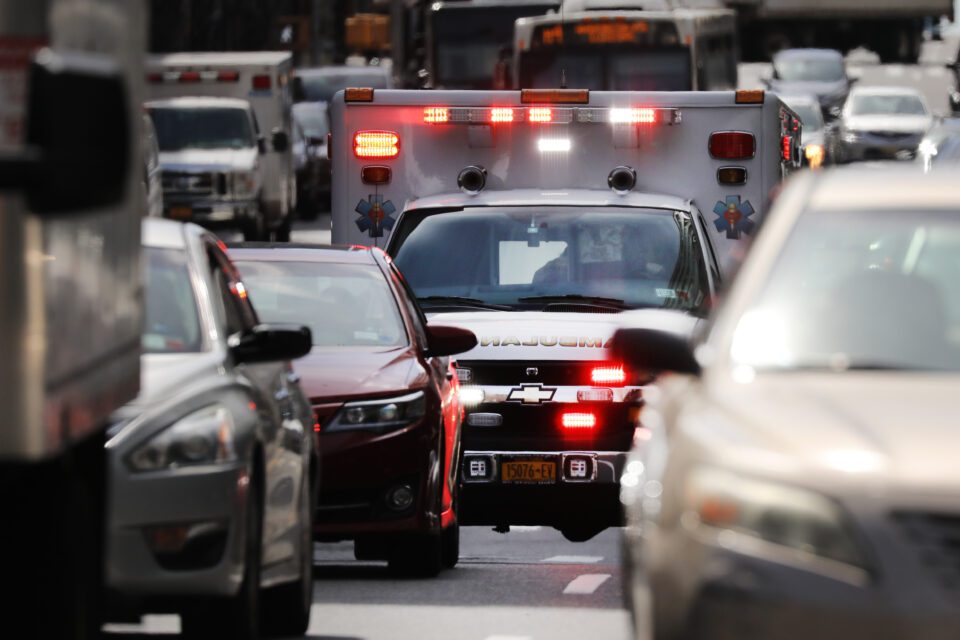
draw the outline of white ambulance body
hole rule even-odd
[[[607,344],[620,323],[618,313],[632,309],[673,309],[672,319],[693,323],[707,314],[724,274],[757,228],[772,188],[799,163],[799,120],[774,95],[759,93],[611,93],[559,90],[512,92],[427,92],[350,90],[333,100],[333,242],[383,245],[430,319],[474,330],[479,345],[456,358],[462,401],[468,411],[462,433],[461,493],[458,518],[462,525],[535,525],[556,527],[571,541],[585,540],[620,521],[619,482],[634,435],[631,417],[652,377],[611,360]]]
[[[708,218],[713,244],[723,267],[736,255],[762,217],[770,193],[799,158],[799,124],[794,132],[796,117],[775,95],[758,92],[587,92],[572,90],[536,90],[493,92],[450,91],[352,90],[336,95],[332,105],[333,243],[385,246],[398,214],[416,199],[447,194],[452,202],[472,199],[458,184],[458,177],[466,167],[481,167],[486,176],[483,194],[500,194],[517,189],[539,189],[552,195],[571,189],[600,190],[606,198],[612,194],[609,178],[616,167],[627,167],[636,173],[635,185],[622,193],[664,194],[690,200]],[[364,182],[364,169],[370,167],[389,168],[389,181],[372,185],[373,170]],[[729,207],[742,206],[739,219]]]
[[[264,177],[264,200],[271,221],[267,226],[274,227],[290,221],[295,207],[296,188],[291,139],[292,123],[292,60],[290,52],[185,52],[149,56],[147,62],[147,97],[151,100],[191,96],[237,98],[249,101],[255,112],[260,133],[266,140],[267,151],[262,158]]]

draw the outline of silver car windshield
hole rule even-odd
[[[435,214],[406,213],[395,261],[422,302],[431,297],[462,297],[521,310],[536,310],[555,303],[558,297],[602,298],[626,308],[670,308],[691,311],[705,310],[709,295],[703,248],[691,216],[683,212],[649,209],[558,207],[527,207],[505,208],[486,207],[469,210]]]
[[[145,353],[184,353],[201,351],[202,340],[197,307],[187,263],[187,254],[184,250],[153,248],[144,248],[145,258],[145,322],[142,344]]]
[[[927,112],[920,98],[912,95],[879,95],[864,94],[854,96],[851,111],[855,115],[926,115]]]
[[[815,211],[802,215],[760,295],[740,320],[733,337],[731,356],[734,363],[755,368],[794,369],[819,368],[841,370],[852,369],[960,371],[960,218],[952,214],[914,211],[869,211],[850,213]]]
[[[396,301],[383,273],[377,266],[367,265],[308,262],[255,261],[235,259],[259,316],[264,322],[289,323],[309,326],[312,332],[314,347],[402,346],[408,344],[407,335]]]

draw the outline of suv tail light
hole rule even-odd
[[[756,142],[755,137],[751,132],[725,131],[712,133],[709,140],[709,150],[711,157],[716,159],[735,160],[744,160],[754,158],[756,150]]]

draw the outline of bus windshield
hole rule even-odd
[[[684,91],[692,89],[691,82],[690,53],[688,49],[679,47],[649,49],[632,46],[605,46],[549,49],[545,48],[524,52],[520,59],[519,72],[519,86],[526,88],[548,88],[560,86],[561,76],[565,76],[567,86],[593,90],[665,91]]]
[[[432,34],[434,45],[434,86],[443,88],[488,89],[498,88],[493,85],[498,63],[509,73],[514,22],[518,18],[543,14],[559,5],[557,1],[517,5],[482,7],[463,6],[443,7],[433,12]]]

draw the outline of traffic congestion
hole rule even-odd
[[[0,436],[8,588],[0,636],[21,639],[582,640],[839,639],[954,640],[960,628],[960,478],[953,463],[957,434],[951,397],[960,387],[960,30],[954,0],[881,1],[585,0],[346,0],[340,2],[0,0],[0,387],[7,415]]]

